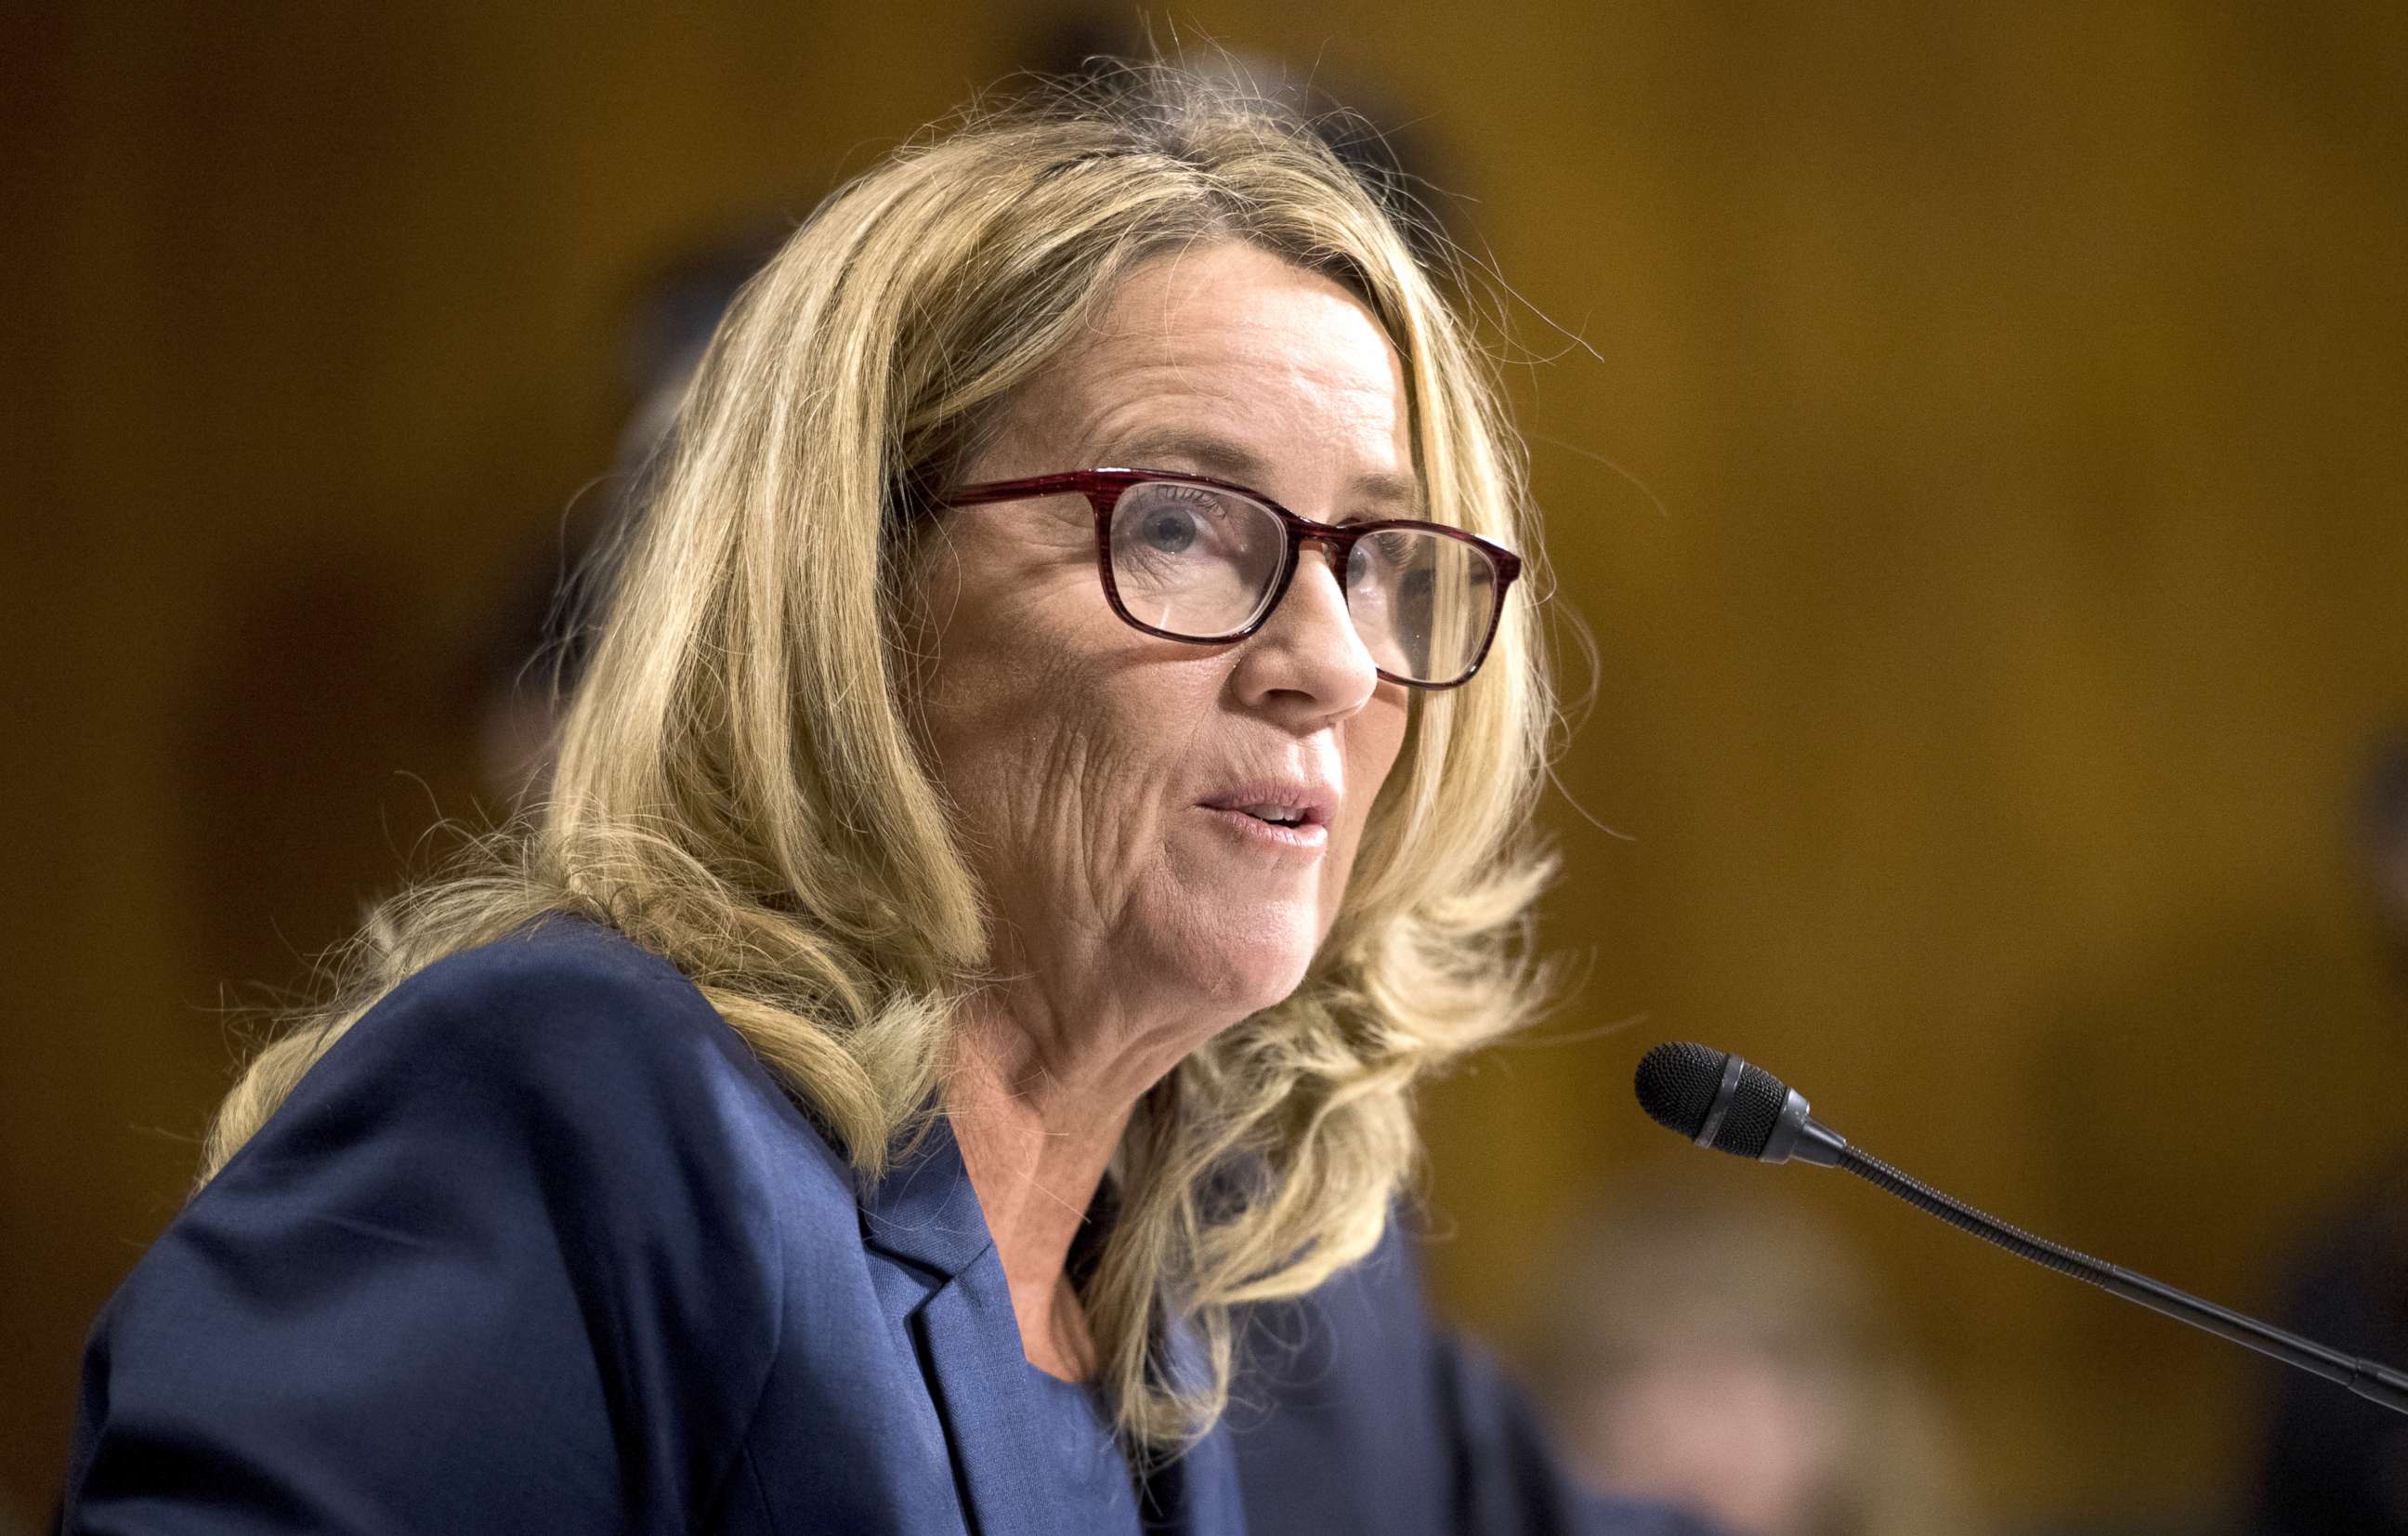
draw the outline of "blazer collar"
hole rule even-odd
[[[923,1278],[919,1285],[881,1286],[913,1344],[939,1417],[968,1521],[978,1536],[1052,1536],[1048,1490],[1041,1482],[1046,1459],[1039,1433],[1031,1367],[1025,1356],[1006,1277],[947,1118],[938,1113],[920,1140],[860,1201],[866,1247],[912,1267]]]
[[[924,1287],[901,1279],[889,1299],[902,1326],[917,1339],[919,1358],[942,1421],[971,1528],[982,1536],[1057,1536],[1048,1516],[1049,1496],[1039,1480],[1046,1458],[1035,1437],[1033,1366],[1025,1359],[1001,1262],[946,1116],[939,1113],[916,1145],[860,1200],[865,1246],[924,1272]],[[1244,1527],[1234,1455],[1226,1431],[1218,1428],[1172,1466],[1154,1473],[1152,1514],[1170,1514],[1182,1529],[1199,1533],[1241,1533]],[[1202,1370],[1197,1341],[1181,1329],[1168,1351],[1174,1371]],[[1109,1220],[1109,1195],[1098,1210]]]
[[[994,1243],[946,1114],[937,1111],[915,1145],[891,1164],[883,1177],[860,1199],[864,1238],[868,1247],[933,1271],[948,1280],[957,1276]]]

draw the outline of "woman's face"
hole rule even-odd
[[[936,770],[955,809],[955,827],[992,905],[996,971],[1034,983],[1062,1023],[1110,1018],[1164,1041],[1225,1026],[1293,992],[1338,912],[1367,814],[1398,754],[1408,718],[1405,690],[1382,680],[1350,624],[1337,578],[1318,546],[1308,546],[1291,586],[1261,629],[1238,643],[1202,646],[1149,637],[1116,618],[1099,583],[1093,509],[1075,494],[947,511],[914,569],[934,647],[917,704]],[[1126,278],[1092,330],[1009,404],[995,444],[968,467],[967,482],[1112,466],[1195,471],[1235,481],[1321,522],[1404,514],[1413,475],[1407,397],[1398,359],[1373,316],[1340,286],[1249,245],[1221,241],[1150,260]],[[1244,809],[1268,802],[1308,807],[1311,825],[1277,832]]]

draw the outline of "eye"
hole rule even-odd
[[[1130,528],[1148,553],[1173,556],[1186,553],[1207,531],[1208,524],[1215,530],[1227,520],[1227,510],[1219,496],[1205,488],[1160,481],[1140,487],[1131,509]]]
[[[1392,529],[1368,534],[1354,546],[1350,563],[1354,567],[1352,573],[1358,581],[1375,576],[1386,579],[1412,564],[1417,550],[1416,541],[1411,533]]]
[[[1149,547],[1159,553],[1172,554],[1182,553],[1193,543],[1196,536],[1195,513],[1182,508],[1162,507],[1151,510],[1145,514],[1140,529],[1140,536]]]

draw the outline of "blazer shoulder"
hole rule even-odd
[[[847,1170],[735,1033],[675,967],[605,928],[574,918],[551,918],[423,969],[363,1014],[161,1236],[103,1313],[88,1353],[67,1524],[168,1499],[193,1530],[258,1529],[275,1513],[317,1529],[374,1523],[361,1510],[395,1512],[394,1524],[427,1529],[686,1529],[707,1521],[775,1370],[802,1251],[860,1252]]]
[[[381,1058],[406,1057],[446,1074],[473,1073],[515,1085],[623,1086],[649,1081],[664,1093],[688,1090],[705,1082],[731,1078],[750,1089],[775,1091],[757,1057],[694,983],[667,960],[611,929],[574,913],[547,913],[495,940],[444,957],[404,980],[364,1013],[327,1055],[329,1065],[347,1050]]]
[[[514,1142],[542,1163],[577,1156],[586,1178],[618,1181],[713,1166],[724,1176],[771,1183],[812,1204],[825,1204],[829,1219],[849,1220],[854,1201],[847,1165],[808,1114],[695,984],[670,962],[607,926],[572,913],[548,913],[499,939],[440,959],[404,980],[363,1013],[313,1066],[271,1120],[219,1175],[220,1181],[254,1156],[278,1158],[375,1127],[380,1136],[441,1137],[457,1144]]]
[[[610,928],[571,912],[553,912],[538,917],[497,940],[446,956],[404,980],[357,1021],[392,1035],[420,1031],[441,1034],[446,1044],[485,1066],[567,1048],[599,1055],[598,1066],[666,1065],[668,1059],[705,1046],[733,1059],[743,1044],[695,983],[671,963]]]

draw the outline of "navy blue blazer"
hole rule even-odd
[[[1367,1531],[1677,1536],[1697,1529],[1664,1511],[1586,1499],[1556,1475],[1517,1397],[1425,1319],[1408,1256],[1397,1243],[1309,1299],[1258,1317],[1234,1412],[1182,1459],[1133,1486],[1092,1395],[1045,1377],[1025,1359],[1001,1266],[955,1146],[942,1125],[867,1196],[824,1137],[680,971],[606,928],[561,915],[424,969],[367,1012],[170,1226],[103,1311],[90,1342],[62,1525],[69,1531],[606,1531],[1024,1533],[1174,1530],[1218,1536]]]

